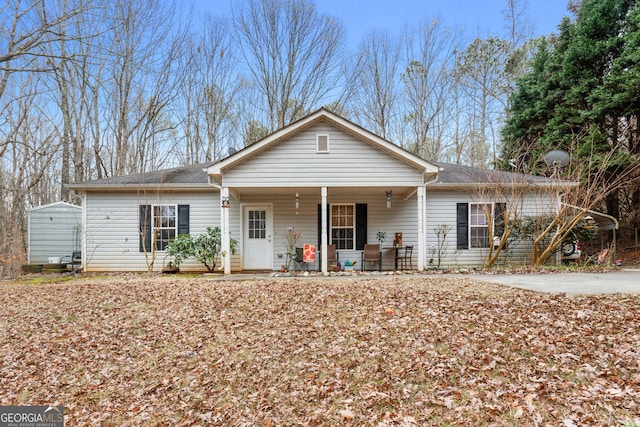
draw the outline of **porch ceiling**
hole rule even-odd
[[[292,195],[292,198],[297,193],[301,196],[311,196],[320,199],[321,195],[321,187],[245,187],[241,188],[231,187],[230,190],[234,196],[244,199],[252,196],[277,195]],[[388,190],[393,190],[393,197],[408,197],[416,191],[416,187],[406,186],[376,186],[374,187],[328,187],[328,197],[350,195],[356,194],[361,195],[378,195],[383,198]]]

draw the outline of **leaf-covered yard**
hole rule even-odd
[[[150,275],[76,279],[60,284],[0,284],[0,405],[64,404],[66,425],[478,425],[640,425],[640,298],[636,296],[571,297],[544,295],[481,283],[466,277],[419,276],[353,279],[272,279],[238,282]]]

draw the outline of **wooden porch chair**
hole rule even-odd
[[[366,262],[378,262],[378,270],[381,271],[382,253],[381,255],[380,244],[365,244],[364,249],[361,255],[361,270],[364,271]]]
[[[328,265],[335,264],[338,259],[338,255],[336,251],[336,245],[334,244],[331,244],[327,245],[327,261]]]
[[[407,265],[409,265],[409,270],[413,270],[412,259],[413,245],[407,245],[400,249],[400,252],[396,258],[396,262],[399,268],[403,270],[407,270]]]

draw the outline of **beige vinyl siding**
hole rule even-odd
[[[422,184],[422,175],[420,170],[367,143],[361,141],[328,124],[319,124],[264,151],[229,170],[224,172],[223,185],[231,187],[311,187],[332,186],[336,187],[355,186],[416,186]],[[317,153],[316,138],[317,134],[328,134],[330,139],[330,153]]]
[[[179,194],[167,193],[159,195],[152,193],[89,193],[86,198],[86,256],[84,260],[87,271],[146,271],[145,253],[139,251],[139,204],[184,204],[190,206],[190,233],[193,237],[205,232],[208,226],[220,226],[219,218],[220,214],[219,196],[217,192],[188,192]],[[231,214],[232,222],[231,232],[233,237],[239,236],[239,225],[232,219],[238,217],[238,203],[232,203]],[[190,258],[181,265],[181,270],[203,271],[205,266]],[[164,252],[158,251],[153,269],[158,272],[163,266]],[[235,255],[232,259],[232,266],[239,269],[239,258]]]
[[[457,203],[486,203],[495,202],[518,203],[517,210],[520,216],[527,215],[547,215],[554,211],[555,197],[543,194],[529,194],[518,200],[507,200],[483,199],[477,195],[459,191],[430,191],[427,186],[426,209],[426,267],[430,267],[429,260],[434,259],[433,265],[437,264],[437,257],[438,237],[434,229],[441,224],[449,225],[449,230],[444,244],[445,250],[441,262],[441,267],[472,266],[482,266],[488,254],[488,248],[457,249],[457,222],[456,207]],[[500,263],[526,263],[531,262],[532,249],[529,242],[514,242],[508,249],[501,252]]]

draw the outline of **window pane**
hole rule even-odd
[[[154,233],[156,250],[165,250],[166,248],[176,236],[176,205],[153,205],[153,216],[154,214],[153,223],[155,232]]]
[[[470,245],[471,248],[485,248],[489,247],[489,236],[488,221],[486,211],[490,216],[491,212],[491,204],[470,204],[469,217],[470,225],[469,229]]]
[[[266,211],[262,210],[249,210],[248,213],[248,239],[266,239]]]
[[[165,250],[169,244],[175,237],[175,230],[171,229],[157,229],[156,232],[156,250]]]
[[[355,222],[354,214],[355,208],[353,204],[333,204],[331,207],[331,228],[330,233],[331,239],[331,243],[336,245],[336,249],[354,249],[354,240],[355,230],[354,226]]]
[[[471,248],[485,248],[489,247],[488,228],[484,227],[480,227],[476,228],[471,228]]]

